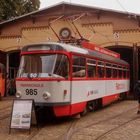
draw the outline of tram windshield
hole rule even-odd
[[[66,55],[60,54],[31,54],[29,55],[23,55],[21,58],[20,65],[17,77],[21,77],[34,78],[40,77],[49,78],[68,78],[69,72],[69,64],[68,57]]]

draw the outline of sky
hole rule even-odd
[[[89,6],[98,7],[104,8],[117,10],[122,11],[129,13],[129,12],[132,13],[140,14],[140,0],[40,0],[41,4],[40,9],[48,7],[62,2],[62,1],[72,3],[80,4]]]

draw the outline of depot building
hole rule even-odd
[[[121,54],[120,55],[121,59],[127,61],[130,65],[130,81],[131,79],[130,86],[132,92],[136,81],[140,79],[140,70],[138,66],[140,65],[140,15],[131,13],[128,13],[95,7],[80,5],[65,3],[64,2],[57,5],[40,10],[18,17],[0,23],[0,63],[3,63],[6,67],[6,71],[9,76],[10,80],[15,79],[19,65],[20,59],[20,51],[23,46],[29,44],[35,43],[52,41],[53,42],[64,41],[68,43],[71,39],[76,40],[83,38],[100,46],[107,48]]]

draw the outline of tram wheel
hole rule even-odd
[[[95,111],[97,107],[96,101],[91,101],[89,102],[88,103],[87,108],[89,112]]]
[[[80,116],[85,116],[87,114],[88,110],[87,109],[87,105],[82,112],[81,111]]]
[[[121,93],[120,96],[120,100],[124,100],[128,97],[127,96],[125,92],[123,93]]]

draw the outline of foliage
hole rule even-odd
[[[40,0],[0,0],[0,21],[5,20],[7,20],[15,17],[20,16],[24,14],[26,14],[33,11],[38,10],[40,6]]]

